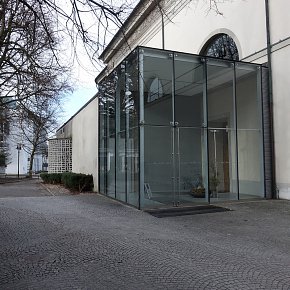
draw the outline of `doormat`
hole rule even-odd
[[[204,214],[211,213],[222,212],[231,211],[230,209],[212,205],[201,205],[203,206],[183,207],[176,207],[160,209],[155,209],[145,210],[145,213],[146,212],[153,216],[158,218],[171,217],[181,216],[188,215]]]

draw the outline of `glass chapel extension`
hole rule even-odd
[[[261,198],[265,197],[265,170],[263,122],[263,75],[266,69],[259,65],[211,58],[177,52],[138,47],[108,76],[99,82],[99,192],[142,209],[183,205],[188,205],[230,200]]]

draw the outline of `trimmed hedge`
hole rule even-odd
[[[65,172],[63,173],[41,173],[40,176],[45,183],[56,184],[63,184],[66,188],[74,190],[78,190],[80,192],[85,191],[89,191],[93,190],[94,185],[93,180],[93,176],[79,173]]]
[[[70,189],[77,190],[80,192],[85,191],[90,191],[92,190],[94,186],[93,181],[93,176],[79,173],[75,173],[67,172],[62,174],[62,184],[66,187]]]
[[[55,184],[59,184],[61,183],[61,179],[62,175],[61,173],[40,173],[40,176],[45,183]]]

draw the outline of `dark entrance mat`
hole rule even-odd
[[[158,218],[169,217],[181,216],[186,215],[190,215],[203,214],[210,213],[223,212],[230,211],[230,209],[212,205],[200,205],[202,206],[184,207],[177,207],[158,209],[153,209],[145,210],[145,211],[153,216]]]

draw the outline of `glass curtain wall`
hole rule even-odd
[[[184,54],[174,53],[174,78],[175,82],[174,89],[174,107],[175,131],[176,137],[175,144],[176,167],[175,171],[177,177],[176,188],[179,194],[178,198],[178,202],[185,204],[190,203],[203,203],[208,201],[207,151],[207,133],[206,129],[207,119],[206,94],[206,86],[205,63],[200,57]]]
[[[115,85],[113,75],[104,80],[99,86],[99,105],[100,135],[100,141],[99,154],[100,166],[99,170],[100,174],[100,192],[104,193],[111,197],[115,198]]]
[[[122,62],[114,71],[99,84],[99,112],[100,133],[99,140],[100,144],[99,151],[100,192],[111,197],[133,205],[139,208],[139,152],[138,99],[139,95],[138,88],[138,63],[137,52]]]
[[[242,63],[162,50],[139,47],[126,58],[112,73],[99,84],[100,134],[99,160],[100,192],[140,208],[164,207],[205,203],[246,198],[264,197],[264,170],[262,117],[261,108],[261,70],[259,65]]]
[[[137,52],[130,55],[126,60],[125,87],[125,93],[126,103],[125,107],[126,115],[126,179],[126,188],[127,202],[137,207],[139,206],[139,92],[138,85],[139,81],[138,76],[138,61]]]
[[[143,94],[144,121],[144,157],[144,194],[141,198],[141,202],[143,206],[147,207],[172,204],[174,201],[173,195],[176,193],[173,190],[173,167],[172,144],[173,100],[172,96],[173,84],[173,76],[172,57],[167,51],[144,50],[143,56],[143,71],[142,75],[143,89],[142,96]]]
[[[127,201],[126,192],[126,141],[126,106],[125,83],[125,61],[123,61],[120,66],[116,70],[115,75],[117,79],[116,98],[116,199],[126,202]]]

